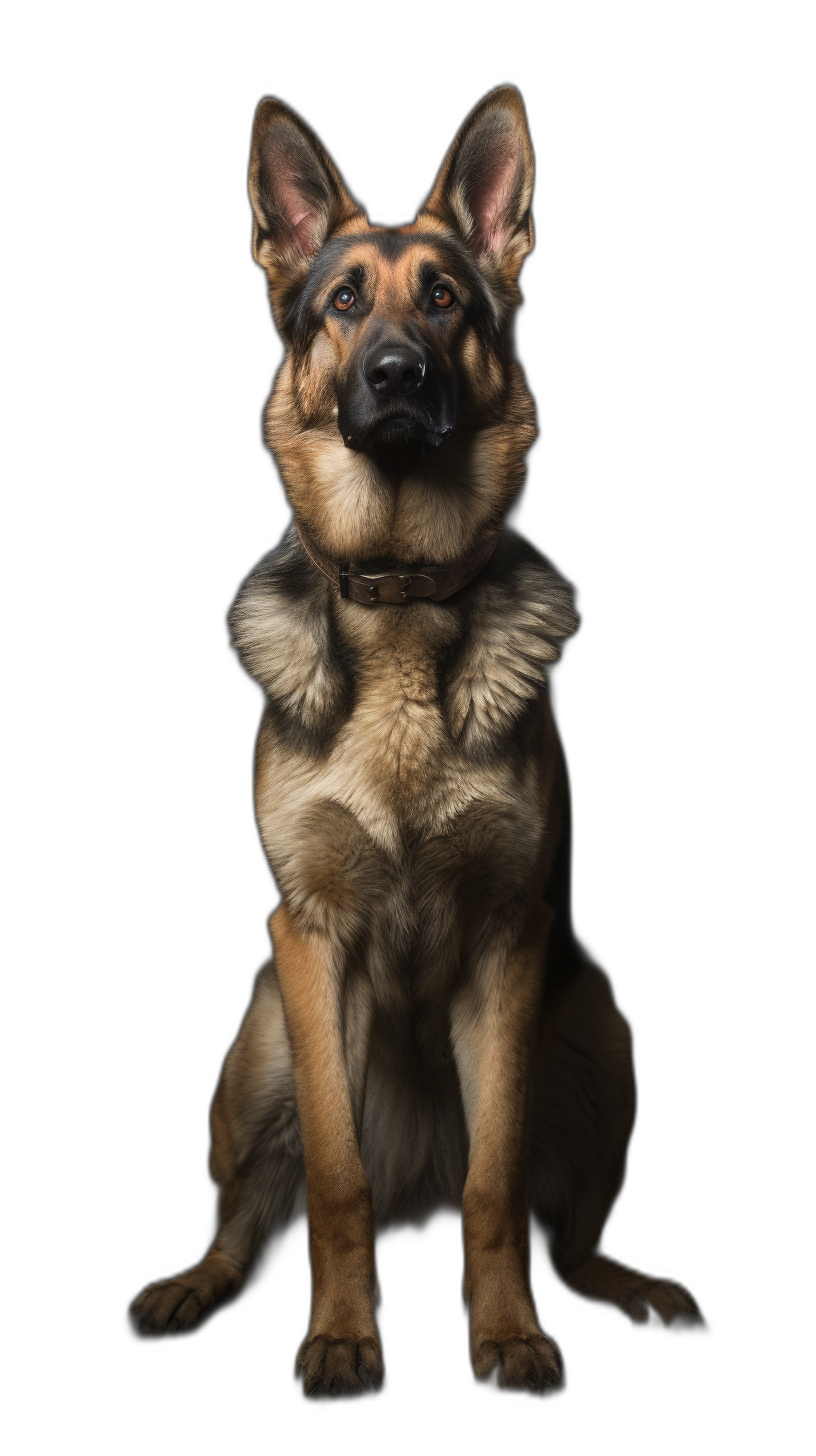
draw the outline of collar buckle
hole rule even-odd
[[[423,573],[359,573],[341,572],[341,594],[343,590],[343,576],[345,575],[349,597],[364,604],[379,602],[397,604],[413,598],[429,597],[436,591],[436,584],[433,578]]]

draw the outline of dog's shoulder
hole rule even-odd
[[[264,556],[242,584],[228,616],[231,639],[245,668],[264,690],[280,731],[297,746],[320,752],[351,709],[352,678],[335,626],[330,584],[316,572],[304,553],[292,524],[277,547]]]
[[[463,628],[461,644],[447,672],[445,690],[446,715],[452,736],[467,750],[480,752],[504,737],[546,686],[548,666],[558,660],[564,640],[576,632],[580,620],[575,608],[574,589],[532,545],[512,530],[505,529],[488,567],[463,601]]]

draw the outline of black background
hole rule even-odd
[[[724,55],[674,35],[585,37],[532,56],[522,34],[484,39],[478,64],[457,54],[460,28],[388,43],[317,24],[294,45],[255,42],[221,55],[214,39],[142,50],[117,151],[117,270],[101,307],[109,348],[111,542],[98,583],[103,622],[98,651],[102,709],[89,730],[104,782],[98,981],[106,1034],[95,1167],[102,1189],[100,1230],[109,1242],[98,1351],[113,1359],[123,1417],[145,1414],[171,1432],[226,1417],[247,1441],[258,1422],[274,1438],[284,1411],[293,1431],[401,1434],[412,1420],[429,1435],[478,1421],[481,1432],[606,1430],[617,1439],[666,1431],[721,1391],[724,1354],[736,1335],[730,1263],[733,1086],[729,874],[731,822],[730,513],[724,289],[734,141],[723,93]],[[532,1232],[533,1283],[544,1328],[562,1345],[568,1385],[546,1408],[473,1388],[460,1295],[463,1256],[456,1222],[384,1237],[378,1247],[387,1384],[378,1405],[337,1413],[307,1407],[293,1379],[294,1356],[306,1332],[310,1290],[305,1228],[286,1236],[266,1280],[184,1345],[138,1346],[127,1332],[126,1305],[147,1284],[197,1263],[213,1234],[214,1194],[207,1176],[208,1103],[268,948],[266,920],[276,901],[252,812],[252,749],[262,703],[227,648],[224,616],[244,574],[279,538],[288,514],[258,421],[280,358],[261,271],[253,262],[246,171],[255,105],[268,94],[285,100],[316,129],[373,222],[411,221],[467,111],[492,88],[509,83],[523,90],[536,158],[536,248],[525,264],[519,344],[542,422],[518,523],[576,585],[583,626],[558,669],[555,700],[573,782],[577,925],[611,979],[634,1036],[639,1107],[626,1186],[608,1228],[608,1254],[690,1287],[709,1321],[696,1335],[632,1330],[614,1313],[573,1300],[549,1276],[542,1233]]]

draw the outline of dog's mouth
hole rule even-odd
[[[394,414],[376,421],[366,429],[347,429],[343,436],[347,448],[362,451],[370,450],[380,446],[400,445],[412,441],[417,441],[436,448],[450,435],[453,425],[446,422],[437,422],[407,412]]]
[[[365,450],[371,446],[398,446],[410,440],[420,440],[429,446],[440,446],[450,433],[451,425],[436,425],[428,419],[422,419],[415,415],[390,415],[383,419],[379,419],[363,434],[353,435],[344,442],[353,450]]]

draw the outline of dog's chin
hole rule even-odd
[[[446,425],[435,425],[429,420],[407,415],[395,415],[380,420],[360,434],[348,434],[344,436],[347,447],[361,452],[376,453],[380,450],[408,446],[412,444],[429,445],[436,448],[450,435],[452,426]]]

